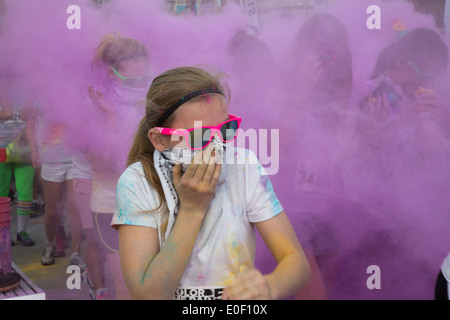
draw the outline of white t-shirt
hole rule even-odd
[[[281,162],[289,165],[280,166],[279,172],[271,179],[280,195],[280,199],[303,248],[314,252],[317,256],[330,254],[338,248],[337,230],[328,222],[332,221],[333,208],[341,199],[345,199],[345,191],[342,174],[342,164],[346,164],[344,152],[349,152],[349,147],[343,145],[348,133],[344,129],[344,120],[335,120],[336,126],[331,128],[330,121],[323,114],[316,111],[304,113],[293,121],[287,122],[280,132],[280,153]],[[261,262],[258,257],[258,264],[267,265],[266,256],[261,256]],[[327,106],[331,112],[337,109],[332,106]]]
[[[0,148],[6,148],[21,132],[25,130],[26,123],[21,117],[22,109],[17,108],[13,110],[13,116],[6,120],[0,121]],[[0,110],[2,109],[0,105]]]
[[[114,212],[115,208],[116,187],[118,178],[125,167],[127,156],[140,121],[145,114],[145,105],[132,103],[121,103],[116,96],[109,93],[106,98],[112,102],[120,119],[115,130],[114,135],[110,134],[110,136],[105,143],[104,148],[109,147],[114,151],[113,157],[106,160],[115,163],[116,168],[106,171],[97,171],[93,170],[92,175],[91,211],[98,213],[110,213]],[[102,153],[102,157],[107,158],[104,150],[95,150]],[[134,97],[131,101],[139,101],[138,97]],[[145,92],[139,91],[145,99]]]
[[[0,148],[5,148],[24,130],[26,125],[26,121],[22,119],[22,113],[23,109],[26,104],[26,92],[24,86],[19,84],[17,84],[9,89],[7,96],[8,101],[11,103],[12,111],[13,112],[12,116],[8,119],[0,121]],[[0,104],[0,111],[6,107]]]
[[[441,266],[441,270],[448,283],[450,284],[450,252],[444,260]]]
[[[267,220],[281,213],[283,209],[274,191],[268,175],[253,153],[245,149],[236,148],[231,150],[234,157],[234,164],[226,164],[226,182],[216,187],[216,198],[220,192],[224,193],[222,208],[222,213],[216,221],[214,227],[205,226],[205,220],[200,230],[188,264],[181,280],[179,289],[193,286],[212,287],[224,287],[232,282],[237,274],[243,269],[247,270],[254,267],[256,239],[253,223]],[[117,203],[112,225],[115,229],[119,225],[133,225],[149,227],[158,230],[160,243],[163,243],[164,229],[167,224],[168,211],[153,213],[144,213],[154,209],[158,206],[160,201],[156,190],[148,184],[145,178],[141,162],[129,166],[118,181],[116,199]],[[212,231],[205,237],[205,230]]]

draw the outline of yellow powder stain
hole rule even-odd
[[[238,274],[244,272],[253,268],[252,260],[250,254],[245,246],[241,243],[240,243],[238,238],[234,232],[230,231],[228,235],[230,239],[228,246],[226,247],[228,258],[229,256],[230,261],[227,265],[222,267],[222,269],[224,274],[223,279],[218,285],[222,285],[226,286],[231,284],[235,279]]]

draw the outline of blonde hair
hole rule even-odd
[[[117,68],[119,64],[123,60],[141,56],[148,57],[148,50],[142,43],[135,39],[123,37],[118,32],[113,32],[105,35],[101,40],[95,52],[92,62],[92,67],[109,66]]]
[[[163,114],[174,104],[189,93],[207,88],[215,89],[223,93],[224,96],[229,99],[229,89],[227,85],[221,81],[224,75],[223,73],[212,74],[204,70],[197,67],[179,67],[165,72],[153,80],[146,97],[146,113],[140,123],[127,159],[127,166],[137,162],[141,162],[146,180],[149,184],[155,188],[161,200],[155,211],[165,206],[165,198],[163,189],[153,161],[153,156],[155,149],[153,145],[148,138],[148,133],[150,129],[156,126]],[[172,123],[175,112],[165,122],[162,126],[168,126]],[[190,100],[195,101],[206,97],[202,95]]]

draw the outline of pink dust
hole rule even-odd
[[[392,25],[399,20],[410,30],[421,27],[434,29],[434,22],[431,16],[416,13],[407,2],[358,1],[338,1],[317,13],[333,15],[345,29],[344,37],[350,54],[342,64],[350,63],[350,71],[337,68],[340,73],[350,72],[351,87],[344,100],[334,101],[336,89],[328,76],[320,73],[320,57],[303,51],[311,50],[298,35],[306,20],[304,16],[272,16],[254,37],[246,34],[246,18],[238,5],[228,4],[222,14],[178,17],[168,12],[161,2],[140,0],[114,1],[101,10],[93,6],[90,1],[71,1],[81,7],[81,30],[67,30],[66,25],[68,3],[56,0],[37,1],[9,0],[0,38],[0,72],[21,78],[28,85],[29,93],[53,120],[64,124],[70,133],[70,144],[74,151],[88,141],[94,144],[109,138],[94,128],[100,111],[88,100],[87,85],[99,85],[90,69],[93,53],[103,35],[115,31],[144,43],[149,50],[151,67],[155,76],[172,67],[191,65],[205,65],[228,74],[226,80],[231,90],[229,113],[242,117],[242,129],[279,130],[279,141],[266,141],[278,144],[280,152],[270,156],[279,158],[280,170],[269,178],[303,246],[312,252],[318,262],[331,299],[432,299],[435,279],[442,260],[450,249],[450,235],[448,158],[425,155],[426,169],[418,169],[410,163],[406,150],[377,153],[379,145],[361,134],[360,125],[364,115],[352,98],[358,95],[360,87],[369,79],[379,53],[384,47],[399,37]],[[269,273],[277,264],[259,238],[255,266]],[[382,10],[381,30],[367,30],[367,6],[377,3]],[[380,265],[382,290],[370,290],[366,287],[367,269],[370,265]],[[449,75],[447,70],[435,83],[434,90],[440,101],[450,101]],[[442,104],[443,119],[449,119],[448,105]],[[122,153],[126,154],[128,146],[119,144]],[[406,123],[399,131],[413,130]],[[404,148],[415,150],[415,142]],[[444,132],[445,140],[450,137],[449,132]]]

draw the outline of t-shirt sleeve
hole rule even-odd
[[[247,215],[251,223],[264,221],[276,216],[283,211],[283,209],[276,195],[269,177],[261,164],[253,152],[249,151],[248,150],[247,179],[246,191]]]
[[[111,224],[112,227],[116,229],[120,225],[131,225],[149,227],[158,229],[158,221],[157,216],[159,211],[155,211],[158,205],[156,193],[152,193],[150,188],[143,174],[139,173],[130,166],[121,176],[118,181],[116,191],[116,209]]]

